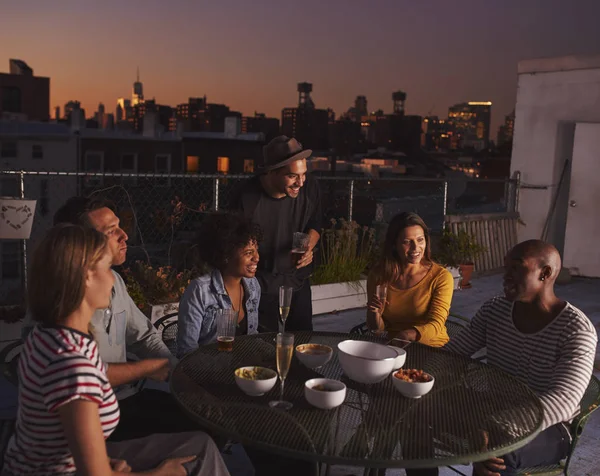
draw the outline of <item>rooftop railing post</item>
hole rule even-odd
[[[23,239],[21,244],[22,252],[22,284],[25,297],[27,293],[27,246],[26,239]],[[20,198],[25,199],[24,171],[20,171],[19,176]]]
[[[519,212],[519,204],[520,192],[521,176],[521,172],[519,171],[515,171],[514,178],[515,176],[514,189],[514,207],[513,211],[515,212]]]
[[[443,185],[443,208],[442,225],[442,229],[445,229],[446,225],[446,221],[445,220],[447,212],[448,189],[448,182],[444,180]]]
[[[354,190],[354,180],[350,180],[349,183],[349,193],[348,214],[348,220],[351,222],[353,218],[353,210]]]
[[[218,212],[219,208],[219,177],[215,177],[213,180],[213,210]]]

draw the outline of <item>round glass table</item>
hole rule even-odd
[[[377,336],[319,332],[294,332],[296,345],[307,343],[325,344],[333,348],[334,354],[329,363],[316,370],[309,369],[294,357],[285,385],[285,399],[294,403],[290,411],[269,408],[268,402],[279,396],[279,383],[262,397],[249,397],[236,386],[233,370],[243,366],[262,366],[276,369],[274,333],[236,337],[232,352],[219,352],[215,344],[201,347],[181,360],[171,375],[171,392],[186,412],[202,426],[236,441],[284,456],[324,463],[375,468],[424,468],[463,464],[510,452],[523,446],[533,439],[540,430],[543,412],[539,399],[528,387],[506,373],[477,361],[416,343],[408,346],[405,368],[422,369],[435,377],[434,389],[420,399],[405,398],[394,388],[391,376],[378,384],[364,385],[351,381],[344,375],[337,358],[337,343],[347,339],[386,342]],[[345,403],[333,410],[321,410],[310,406],[304,397],[304,381],[322,376],[343,381],[348,386]]]

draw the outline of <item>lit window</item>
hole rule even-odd
[[[217,171],[220,173],[227,174],[229,171],[229,157],[218,157],[217,167]]]
[[[198,173],[199,169],[199,157],[197,156],[187,156],[186,159],[186,169],[187,173]]]
[[[244,173],[254,173],[254,160],[252,159],[245,159],[244,162]]]

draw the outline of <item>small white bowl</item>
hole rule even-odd
[[[235,370],[235,381],[239,388],[245,393],[250,396],[261,396],[273,388],[277,380],[277,374],[274,370],[262,367],[249,366],[247,367],[242,367]],[[265,374],[268,378],[258,379],[251,379],[243,377],[242,374],[243,370],[250,371],[255,371],[257,370]]]
[[[393,371],[400,369],[404,364],[405,363],[407,354],[405,350],[401,348],[390,345],[387,347],[389,347],[396,351],[398,355],[395,359],[394,364],[392,368],[392,372]]]
[[[431,380],[427,382],[408,382],[400,379],[395,376],[395,373],[392,374],[392,379],[394,387],[405,397],[410,398],[417,399],[430,392],[434,385],[435,380],[432,375],[428,374],[431,378]]]
[[[307,401],[312,405],[318,408],[326,410],[332,409],[339,406],[344,402],[346,395],[346,388],[345,384],[337,380],[321,378],[315,378],[305,382],[304,394]],[[327,391],[315,389],[315,387],[321,385],[332,391]]]
[[[338,344],[338,358],[341,366],[347,376],[354,381],[365,384],[373,384],[384,380],[391,372],[398,354],[396,350],[386,345],[365,341],[346,340]]]
[[[331,358],[333,354],[333,349],[328,346],[320,344],[309,343],[307,344],[303,344],[296,346],[295,352],[298,359],[307,367],[313,369],[326,364]]]

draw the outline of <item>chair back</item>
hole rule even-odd
[[[0,353],[0,364],[2,367],[2,374],[6,380],[15,386],[18,386],[18,361],[24,344],[22,340],[18,340],[11,343],[4,347]]]
[[[166,315],[156,321],[154,325],[160,334],[163,341],[172,354],[175,356],[177,355],[177,343],[178,321],[178,313],[174,312]]]

